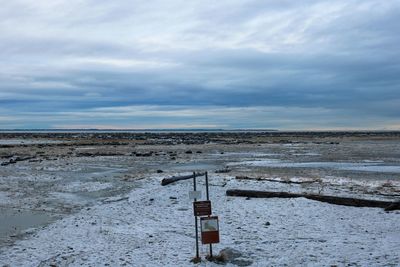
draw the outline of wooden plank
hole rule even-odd
[[[173,183],[178,181],[191,179],[193,178],[193,174],[189,175],[183,176],[179,176],[167,178],[162,179],[161,184],[163,186]],[[205,173],[196,173],[196,177],[205,175]]]

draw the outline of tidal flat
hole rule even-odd
[[[378,208],[345,207],[303,199],[243,199],[225,196],[227,189],[252,189],[285,192],[295,192],[391,201],[400,201],[400,132],[270,132],[266,131],[214,132],[90,132],[0,132],[0,263],[4,265],[45,266],[53,264],[64,266],[95,265],[106,263],[111,265],[154,266],[188,266],[193,253],[194,242],[191,203],[187,195],[192,187],[191,179],[162,187],[159,182],[164,178],[208,171],[214,212],[220,216],[221,244],[216,245],[216,252],[225,247],[240,251],[242,260],[229,264],[245,266],[285,265],[320,264],[325,265],[398,266],[400,243],[399,211],[386,212]],[[153,250],[163,251],[158,255],[153,254]],[[207,254],[206,248],[202,248],[201,254]],[[211,264],[203,260],[200,266]]]

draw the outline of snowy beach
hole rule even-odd
[[[304,137],[292,136],[291,139],[300,143],[283,143],[280,136],[273,138],[256,136],[257,142],[249,143],[249,137],[236,138],[234,143],[229,135],[211,143],[204,137],[204,144],[189,144],[190,137],[179,144],[167,144],[163,136],[156,137],[148,144],[134,140],[105,141],[93,140],[68,140],[65,146],[52,142],[47,145],[34,139],[25,146],[17,144],[2,147],[2,162],[8,162],[12,159],[36,156],[0,167],[0,204],[2,225],[0,229],[0,266],[220,266],[205,259],[209,245],[200,245],[201,262],[195,265],[189,261],[195,256],[195,241],[193,207],[188,193],[194,188],[192,179],[180,181],[161,187],[161,179],[168,177],[187,175],[194,171],[208,171],[213,214],[219,217],[220,243],[213,246],[215,255],[224,250],[235,254],[225,264],[229,266],[400,266],[400,212],[377,208],[340,206],[302,198],[246,198],[225,196],[228,189],[247,189],[277,192],[297,192],[393,201],[399,201],[400,193],[398,139],[373,140],[366,138],[344,137],[340,144],[335,137],[322,142],[318,136]],[[198,177],[198,187],[205,198],[204,177]]]

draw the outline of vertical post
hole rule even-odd
[[[199,253],[198,236],[198,223],[197,216],[193,216],[195,217],[195,228],[196,244],[196,260],[199,259]],[[196,190],[196,174],[197,173],[193,172],[193,188],[195,192]],[[196,197],[194,200],[195,201],[197,201]]]
[[[206,195],[208,201],[209,199],[209,192],[208,177],[208,172],[205,172],[206,186]]]
[[[208,176],[208,172],[205,172],[206,186],[206,195],[208,201],[209,199],[209,191]],[[212,244],[209,244],[210,259],[212,259],[213,255],[212,250]]]

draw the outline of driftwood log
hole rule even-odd
[[[260,177],[256,178],[245,176],[236,176],[235,178],[238,180],[255,180],[260,181],[275,182],[289,184],[309,184],[318,182],[318,180],[311,180],[299,181],[283,180],[279,180],[268,178],[262,178]]]
[[[232,189],[225,192],[227,196],[247,197],[260,198],[295,198],[302,197],[313,200],[339,205],[359,207],[374,207],[383,208],[387,211],[394,210],[400,210],[400,201],[398,202],[387,201],[377,200],[359,199],[347,197],[332,196],[311,194],[292,193],[284,192],[272,192],[266,191],[246,190]]]
[[[183,176],[176,176],[168,178],[166,178],[162,179],[161,184],[163,186],[173,183],[178,181],[185,180],[193,178],[193,174],[189,175]],[[205,173],[195,173],[196,177],[205,175]]]

